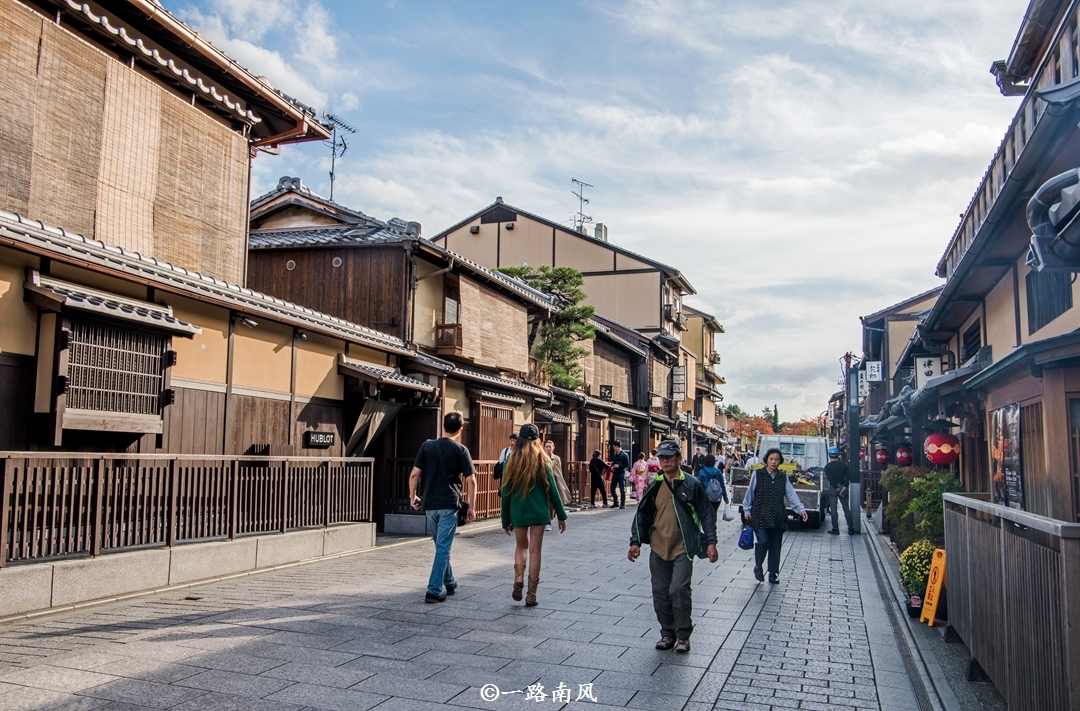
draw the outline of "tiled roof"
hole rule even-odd
[[[376,366],[368,363],[348,358],[342,354],[338,354],[338,363],[341,368],[365,375],[380,383],[397,386],[428,393],[433,392],[435,387],[417,379],[404,375],[398,370],[393,368]]]
[[[644,411],[639,410],[611,401],[597,398],[578,392],[553,386],[551,391],[558,395],[571,398],[583,403],[588,407],[597,408],[639,418],[649,418],[649,413]]]
[[[251,315],[261,315],[327,335],[359,342],[403,355],[412,354],[400,338],[211,277],[149,257],[22,217],[0,209],[0,243],[67,257],[72,260],[123,274],[190,297],[212,302]]]
[[[201,328],[173,317],[172,307],[130,299],[44,276],[34,269],[23,288],[42,297],[57,308],[62,307],[137,323],[141,325],[189,337],[201,333]]]
[[[551,422],[561,424],[573,424],[573,419],[566,415],[541,408],[534,408],[533,413]]]
[[[489,384],[501,388],[530,395],[530,396],[551,399],[550,391],[523,381],[503,377],[454,364],[453,370],[448,373],[448,377],[455,377],[469,381]]]
[[[163,70],[183,79],[190,88],[200,92],[231,111],[246,122],[253,124],[262,122],[262,119],[243,106],[241,102],[233,102],[228,94],[220,93],[214,83],[205,83],[203,77],[192,73],[186,68],[179,67],[174,60],[163,56],[157,48],[147,47],[142,37],[134,36],[123,26],[114,27],[107,16],[94,14],[88,4],[66,0],[67,7],[82,14],[88,21],[101,27],[129,48],[152,60]]]
[[[524,404],[525,400],[521,397],[508,395],[483,389],[475,389],[475,393],[481,396],[481,398],[505,402],[517,405]]]
[[[252,230],[249,236],[249,246],[253,249],[280,248],[297,248],[317,246],[343,246],[396,243],[411,238],[407,235],[388,228],[374,227],[358,227],[354,225],[330,226]]]

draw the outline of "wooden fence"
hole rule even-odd
[[[372,521],[373,460],[369,458],[288,458],[9,452],[0,455],[0,564],[84,554],[94,555],[133,548],[277,532],[349,522]]]
[[[497,517],[501,515],[501,500],[499,492],[499,484],[493,476],[495,460],[473,460],[476,470],[477,498],[474,506],[477,519]],[[415,459],[387,459],[388,468],[391,477],[390,496],[386,513],[407,514],[420,514],[409,505],[409,478]]]
[[[1062,709],[1080,710],[1080,524],[1067,523],[986,502],[986,494],[945,494],[946,574],[950,623],[965,642],[971,654],[1000,691],[1011,711]]]

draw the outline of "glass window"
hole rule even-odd
[[[792,448],[792,454],[796,456],[801,456],[805,455],[805,443],[793,443]]]
[[[779,449],[783,455],[791,455],[792,451],[792,444],[789,442],[781,442],[779,445]]]

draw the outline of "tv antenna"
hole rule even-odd
[[[577,191],[571,193],[578,198],[579,204],[579,209],[575,218],[577,232],[583,232],[585,224],[593,222],[592,216],[584,214],[583,210],[584,206],[589,204],[590,200],[584,197],[583,192],[586,187],[590,188],[594,186],[572,177],[572,183],[578,186]]]
[[[324,144],[332,148],[332,165],[329,173],[330,181],[330,194],[329,199],[333,202],[336,164],[336,159],[346,153],[348,146],[343,133],[355,134],[357,130],[331,113],[324,112],[323,117],[332,125],[332,135],[330,141],[324,141]]]

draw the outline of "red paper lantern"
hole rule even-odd
[[[882,448],[877,450],[875,457],[878,464],[884,465],[888,463],[889,459],[889,454],[887,450]]]
[[[935,433],[926,438],[924,445],[924,452],[931,463],[937,465],[950,465],[959,458],[960,450],[960,443],[958,438],[948,433]]]
[[[901,445],[896,451],[896,463],[900,466],[910,466],[912,463],[912,448],[906,445]]]
[[[864,458],[865,458],[866,454],[865,449],[860,447],[859,452],[859,458],[860,460]]]

